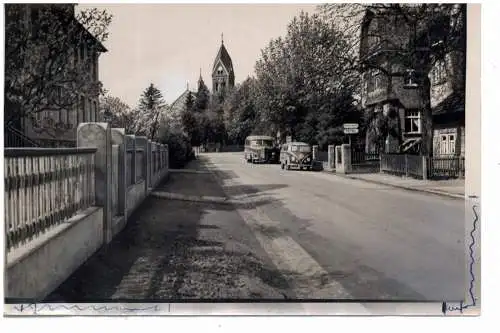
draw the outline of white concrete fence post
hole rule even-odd
[[[146,194],[148,191],[148,185],[147,181],[148,177],[147,166],[147,155],[148,141],[147,137],[143,136],[137,136],[135,141],[136,143],[136,149],[142,149],[142,156],[141,165],[142,175],[145,185],[144,183]]]
[[[318,157],[318,153],[319,147],[318,145],[313,145],[312,148],[312,155],[313,161],[316,161]]]
[[[166,167],[166,163],[167,159],[166,158],[166,145],[164,144],[162,144],[162,170],[163,172],[161,173],[164,173]]]
[[[168,176],[169,172],[169,148],[168,144],[165,145],[166,149],[166,173]]]
[[[80,123],[77,129],[77,147],[81,148],[86,147],[93,147],[98,149],[95,155],[95,183],[96,205],[103,207],[103,241],[105,245],[110,242],[112,238],[112,195],[111,190],[112,151],[111,128],[108,123]]]
[[[157,178],[158,172],[157,174],[158,166],[158,144],[155,142],[153,142],[152,145],[152,165],[153,169],[152,176],[153,174],[152,181],[152,187],[155,188],[157,184]]]
[[[334,169],[335,167],[335,146],[333,145],[328,145],[328,166],[330,169]]]
[[[159,144],[160,152],[160,174],[163,170],[164,156],[164,149],[163,144]]]
[[[135,135],[126,135],[126,147],[125,151],[127,156],[127,161],[129,168],[129,172],[128,177],[130,177],[127,181],[127,182],[130,180],[131,185],[135,184],[136,179],[135,175],[136,173],[135,162],[136,158],[135,149]],[[129,164],[128,159],[129,153],[131,157],[130,162]]]
[[[336,172],[339,173],[344,173],[342,174],[350,173],[352,170],[351,159],[351,148],[349,144],[343,144],[340,146],[336,146],[335,149],[336,155],[335,153]]]
[[[116,178],[118,182],[118,216],[125,216],[126,208],[127,178],[126,180],[127,170],[127,153],[125,133],[125,128],[113,128],[111,132],[112,145],[119,145],[118,162],[118,174]]]
[[[155,143],[156,147],[156,160],[157,169],[156,171],[157,175],[157,179],[158,181],[158,176],[159,172],[161,169],[161,145],[159,143]],[[157,185],[156,183],[155,187]]]
[[[148,192],[151,191],[152,185],[152,141],[150,140],[148,140],[147,145],[147,155],[146,153],[147,161],[147,171],[148,169],[147,176],[147,180]]]

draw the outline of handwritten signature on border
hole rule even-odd
[[[472,302],[465,304],[462,300],[458,306],[451,306],[446,304],[444,301],[442,305],[442,311],[444,315],[447,312],[459,311],[463,314],[463,310],[476,306],[477,299],[474,294],[473,290],[475,282],[475,277],[473,269],[475,263],[474,254],[474,250],[473,248],[476,242],[474,235],[477,228],[477,224],[479,217],[477,210],[478,206],[475,204],[471,207],[474,215],[473,225],[472,229],[470,233],[470,238],[471,242],[469,245],[469,255],[471,260],[469,266],[469,272],[470,276],[469,287],[468,293]],[[475,196],[469,196],[472,198],[478,198]]]
[[[103,313],[112,311],[135,312],[142,312],[151,311],[155,312],[160,311],[160,305],[154,305],[143,307],[130,307],[118,305],[78,305],[56,304],[43,304],[31,303],[29,304],[21,304],[14,306],[14,309],[19,312],[33,312],[33,314],[37,314],[42,311],[46,310],[51,311],[62,310],[83,311],[87,311],[89,310]],[[168,312],[170,312],[170,303],[168,307]]]

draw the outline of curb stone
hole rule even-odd
[[[229,199],[226,197],[205,196],[185,195],[176,193],[159,191],[152,191],[151,196],[159,198],[184,201],[200,202],[223,203],[231,203]]]
[[[411,191],[427,193],[448,197],[456,199],[460,199],[465,200],[465,195],[458,194],[454,194],[442,191],[426,189],[422,188],[418,188],[402,185],[398,185],[385,182],[367,179],[355,177],[347,175],[336,174],[335,175],[340,177],[357,180],[364,181],[370,183],[389,186],[406,190]]]

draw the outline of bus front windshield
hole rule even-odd
[[[252,146],[257,146],[272,147],[273,145],[273,141],[271,140],[251,140],[251,142],[250,142]]]

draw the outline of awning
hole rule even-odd
[[[418,144],[422,142],[422,138],[411,138],[406,140],[405,140],[401,146],[402,151],[405,152],[406,152],[415,147],[417,147]]]

